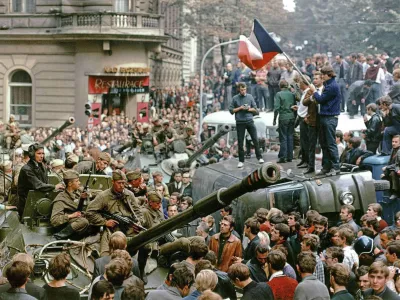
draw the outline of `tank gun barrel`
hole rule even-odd
[[[191,164],[206,150],[216,143],[221,137],[231,131],[231,126],[229,125],[223,125],[220,129],[216,134],[205,141],[202,147],[186,160],[182,160],[178,162],[178,167],[181,168],[190,168]]]
[[[206,216],[220,209],[229,205],[235,199],[249,192],[255,191],[259,189],[266,188],[278,182],[280,178],[280,169],[276,164],[266,163],[258,169],[254,171],[240,181],[227,188],[222,188],[199,200],[190,208],[181,213],[134,237],[128,241],[130,248],[138,249],[148,243],[156,240],[168,233],[200,217]]]
[[[45,145],[47,143],[58,134],[61,132],[67,127],[75,123],[75,118],[73,117],[71,117],[67,119],[69,120],[64,121],[66,122],[58,128],[49,136],[44,140],[43,140],[42,144]]]

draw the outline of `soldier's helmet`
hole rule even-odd
[[[355,252],[359,255],[364,254],[370,254],[373,252],[374,248],[374,243],[372,238],[366,236],[362,236],[358,238],[354,244],[354,248]]]

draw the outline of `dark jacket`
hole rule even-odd
[[[349,164],[356,165],[358,158],[361,158],[361,162],[366,158],[375,154],[370,151],[364,150],[360,148],[355,148],[357,149],[351,149],[346,155],[345,163]]]
[[[236,300],[237,298],[235,288],[231,281],[229,277],[225,272],[215,269],[214,270],[218,278],[218,281],[217,285],[213,291],[218,294],[224,299],[228,298],[232,300]]]
[[[257,283],[253,281],[243,288],[243,295],[241,299],[244,300],[273,300],[274,298],[273,293],[270,287],[264,282]]]
[[[309,90],[306,95],[303,101],[303,105],[308,107],[308,111],[306,117],[304,118],[304,122],[310,126],[315,127],[316,125],[317,116],[318,110],[318,105],[315,100],[312,96],[311,92]]]
[[[314,98],[320,105],[320,115],[325,116],[336,116],[340,115],[340,111],[341,97],[340,90],[335,78],[332,78],[325,82],[324,83],[324,89],[322,94],[320,96],[316,91],[314,94]]]
[[[331,298],[331,300],[354,300],[354,298],[347,290],[343,290],[334,294]]]
[[[347,79],[347,83],[349,86],[356,81],[361,80],[363,80],[363,66],[357,61],[354,62],[356,63],[350,63],[349,66]]]
[[[28,281],[25,287],[26,292],[30,295],[34,297],[39,300],[47,300],[47,297],[45,291],[42,287],[36,285],[30,281]],[[7,292],[10,288],[11,290],[11,286],[9,283],[5,283],[7,284],[0,285],[0,293]]]
[[[366,141],[369,142],[380,142],[382,139],[381,129],[382,127],[382,122],[378,114],[374,113],[371,117],[365,124],[367,128],[365,132],[366,136]]]
[[[104,256],[95,260],[94,270],[93,272],[92,281],[99,276],[104,274],[105,270],[105,266],[111,261],[111,256]],[[140,278],[140,272],[138,267],[138,263],[136,259],[132,258],[133,262],[132,269],[132,274],[139,278]]]
[[[391,88],[388,94],[392,100],[394,104],[400,104],[400,81],[397,81]]]
[[[35,300],[36,298],[28,294],[26,290],[22,288],[10,288],[9,290],[0,294],[0,299],[5,300]]]
[[[247,267],[249,268],[250,274],[251,279],[255,282],[267,282],[268,280],[267,276],[263,268],[260,264],[258,260],[254,257],[251,260],[246,263]]]
[[[234,114],[233,109],[237,108],[243,105],[247,104],[249,108],[253,108],[257,109],[257,107],[254,99],[252,95],[247,93],[244,97],[240,94],[238,94],[233,97],[229,110],[231,114]],[[240,110],[235,113],[235,117],[236,123],[243,123],[241,124],[253,122],[253,113],[246,110]]]
[[[181,191],[182,197],[187,196],[192,197],[192,183],[189,183],[189,185],[185,187],[182,186],[182,193]]]
[[[274,86],[278,87],[281,78],[281,74],[282,72],[280,68],[273,68],[271,67],[267,74],[267,81],[268,85],[273,86]]]
[[[311,81],[312,80],[314,75],[313,72],[313,71],[317,70],[316,69],[315,65],[311,64],[307,65],[306,64],[305,70],[306,70],[305,74],[310,77]]]
[[[224,79],[224,86],[231,86],[233,82],[234,78],[234,72],[232,71],[225,70],[224,74],[226,73],[228,77],[229,78]]]
[[[258,235],[256,235],[254,239],[250,241],[246,249],[244,250],[243,255],[243,263],[245,264],[256,255],[256,251],[255,250],[257,246],[260,242]]]
[[[386,286],[382,293],[378,294],[375,293],[373,289],[367,289],[367,290],[363,292],[363,296],[366,297],[372,295],[378,296],[385,300],[400,300],[400,296],[399,296],[394,292],[391,290]]]
[[[51,184],[48,184],[48,172],[43,163],[38,164],[35,160],[30,160],[27,164],[23,166],[19,175],[18,182],[18,196],[21,198],[26,199],[28,194],[29,190],[38,190],[42,192],[49,192],[54,190],[55,186]]]

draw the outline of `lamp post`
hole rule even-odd
[[[205,60],[208,55],[211,51],[217,47],[221,46],[235,43],[239,42],[239,39],[235,39],[237,40],[233,40],[226,42],[220,43],[213,46],[205,53],[202,59],[200,67],[200,111],[199,128],[198,135],[200,139],[200,136],[201,130],[203,115],[203,89],[203,79],[204,75],[203,70]]]

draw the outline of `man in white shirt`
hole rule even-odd
[[[301,77],[299,81],[300,88],[302,92],[302,95],[299,104],[297,108],[297,118],[299,119],[300,129],[300,139],[301,151],[300,149],[301,156],[301,160],[299,164],[296,165],[300,168],[308,168],[309,157],[308,152],[309,139],[308,136],[308,127],[307,123],[305,123],[304,119],[308,113],[308,107],[303,104],[304,99],[306,95],[309,90],[309,85],[307,81],[302,77]],[[306,79],[310,82],[310,78],[305,75]]]

